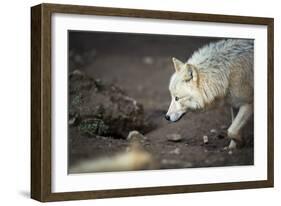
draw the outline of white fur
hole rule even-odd
[[[242,127],[245,125],[252,113],[253,93],[253,72],[254,44],[253,40],[237,39],[229,39],[216,42],[203,47],[197,51],[184,63],[173,57],[174,66],[176,71],[171,77],[169,87],[172,99],[167,115],[171,121],[177,121],[183,114],[189,110],[206,109],[210,106],[215,104],[221,100],[227,103],[232,107],[239,108],[238,114],[228,131],[231,138],[235,139],[239,139],[239,133]],[[235,144],[232,142],[231,147]]]

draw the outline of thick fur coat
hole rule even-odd
[[[254,54],[254,41],[246,39],[229,39],[211,43],[203,47],[197,51],[184,63],[173,57],[175,71],[170,80],[169,88],[172,98],[170,106],[166,115],[166,119],[173,122],[178,121],[184,113],[190,110],[207,109],[212,106],[217,105],[218,102],[224,102],[231,106],[231,108],[238,108],[239,111],[228,130],[228,136],[233,139],[241,142],[240,130],[246,123],[253,111],[253,92],[254,82],[253,78]],[[232,140],[232,147],[234,143]]]
[[[198,85],[201,90],[204,104],[210,104],[217,98],[226,97],[227,102],[231,104],[234,107],[239,107],[245,103],[252,103],[253,99],[253,82],[254,44],[254,40],[242,40],[230,39],[228,40],[223,40],[216,43],[212,43],[200,49],[192,55],[192,56],[187,62],[187,64],[194,65],[198,73]]]

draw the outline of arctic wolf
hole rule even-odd
[[[181,118],[183,114],[190,110],[205,110],[221,102],[227,103],[231,107],[232,123],[227,131],[228,136],[231,140],[228,148],[232,149],[236,148],[237,144],[242,143],[240,132],[251,116],[253,112],[253,84],[254,44],[253,40],[237,39],[228,39],[219,41],[205,46],[197,51],[184,63],[174,57],[173,60],[175,71],[170,80],[169,88],[172,100],[168,111],[165,118],[170,121],[175,122]],[[235,118],[233,116],[233,108],[237,108],[238,112]]]

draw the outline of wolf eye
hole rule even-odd
[[[178,101],[179,99],[180,98],[176,96],[175,99],[175,101]]]

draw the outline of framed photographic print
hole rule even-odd
[[[31,8],[31,93],[31,197],[42,202],[143,195],[150,195],[273,187],[274,178],[273,157],[274,152],[273,131],[273,19],[269,18],[143,10],[50,4],[41,4]]]

